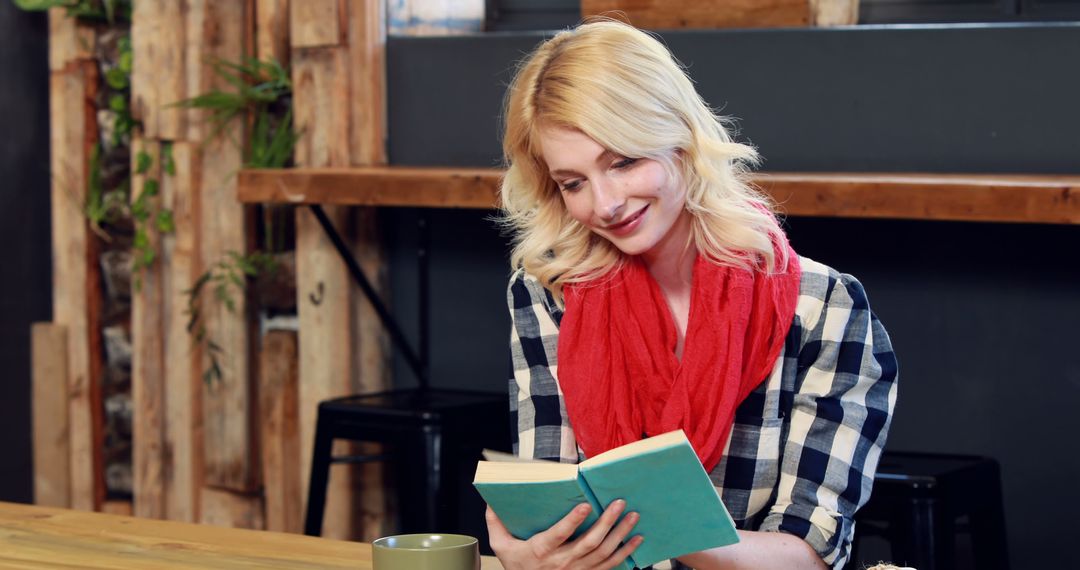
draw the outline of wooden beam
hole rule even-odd
[[[600,15],[605,15],[624,19],[636,27],[648,29],[716,28],[751,28],[807,26],[810,22],[810,11],[809,0],[581,0],[581,18]]]
[[[90,153],[97,139],[96,116],[94,105],[98,75],[95,63],[86,59],[69,63],[62,71],[52,71],[50,78],[50,134],[53,273],[53,318],[55,323],[66,327],[68,338],[68,376],[71,488],[71,505],[80,510],[94,510],[100,505],[105,493],[102,464],[103,412],[98,384],[102,373],[100,318],[101,295],[96,243],[84,214]],[[61,39],[50,38],[51,44]]]
[[[34,503],[39,505],[65,508],[70,506],[70,472],[67,381],[68,375],[68,353],[66,331],[62,325],[51,323],[33,323],[32,328],[32,379]]]
[[[188,331],[188,292],[197,277],[199,246],[198,238],[199,184],[201,177],[201,158],[197,143],[175,142],[169,148],[175,174],[162,173],[162,206],[171,210],[174,222],[174,232],[163,236],[164,298],[164,383],[165,409],[164,443],[167,452],[163,469],[166,518],[187,522],[198,522],[199,494],[202,483],[201,409],[200,398],[202,389],[201,348]]]
[[[215,299],[213,291],[207,291],[201,304],[207,336],[221,349],[216,358],[222,374],[201,385],[203,481],[209,486],[245,493],[256,491],[261,475],[257,460],[258,449],[254,439],[255,408],[252,398],[251,330],[245,294],[231,293],[235,306],[231,311]],[[229,252],[244,254],[247,249],[247,230],[250,225],[250,214],[235,199],[235,173],[243,162],[237,143],[243,141],[242,124],[235,120],[217,138],[202,142],[198,184],[199,193],[197,219],[199,224],[198,255],[200,272],[228,259]],[[199,94],[215,89],[232,90],[223,79],[214,74],[206,62],[212,58],[238,62],[244,54],[244,32],[248,17],[245,0],[191,0],[188,5],[186,55],[189,94]],[[200,142],[212,132],[201,112],[198,118],[189,118],[188,141]],[[210,355],[204,354],[198,370],[208,370]],[[215,497],[200,500],[204,508]]]
[[[354,355],[358,342],[353,313],[354,287],[343,263],[311,212],[304,208],[296,211],[297,308],[302,336],[299,346],[299,406],[301,459],[311,461],[318,402],[353,392],[356,373]],[[348,51],[346,47],[298,49],[294,19],[292,66],[294,93],[293,105],[296,127],[302,134],[294,155],[297,164],[307,166],[349,166],[350,160]],[[360,537],[354,531],[353,468],[340,466],[331,470],[328,486],[328,500],[324,521],[324,536],[341,539],[354,539]],[[348,213],[345,208],[326,208],[327,216],[344,235],[348,235]],[[350,449],[346,441],[335,444],[335,454],[348,454]],[[303,489],[308,487],[309,468],[301,472]]]
[[[1080,176],[1052,175],[972,175],[950,174],[764,173],[753,176],[752,181],[779,204],[781,212],[790,216],[903,219],[1064,224],[1080,224]],[[304,168],[288,170],[248,170],[240,172],[238,194],[240,201],[251,203],[279,203],[486,209],[496,207],[502,171],[492,169],[393,167],[361,167],[353,168]]]
[[[256,0],[255,8],[256,12],[256,57],[262,61],[275,60],[288,69],[290,62],[290,35],[289,0]]]
[[[303,531],[303,509],[304,489],[301,485],[301,472],[309,469],[309,458],[300,456],[298,393],[298,372],[297,335],[295,331],[271,330],[264,335],[260,355],[260,376],[259,387],[263,479],[266,511],[266,530],[299,533]]]
[[[164,519],[165,515],[164,483],[163,466],[166,461],[164,435],[165,421],[164,380],[163,266],[159,255],[149,267],[133,270],[131,321],[132,355],[132,400],[134,407],[132,438],[134,513],[139,517]],[[150,197],[146,184],[159,185],[161,180],[161,143],[136,137],[132,142],[132,202],[143,201],[151,215],[149,219],[140,223],[149,241],[149,250],[156,254],[161,251],[161,236],[156,227],[154,216],[160,207],[160,196]],[[140,175],[136,170],[139,156],[144,153],[153,161],[148,170]],[[137,258],[143,253],[136,249],[134,254]]]
[[[93,27],[80,23],[78,19],[69,16],[65,7],[55,7],[48,10],[49,38],[49,71],[62,71],[74,62],[91,60],[93,56],[93,50],[95,46],[95,33]]]
[[[355,7],[360,4],[369,2],[353,2],[347,7],[343,0],[300,0],[290,2],[290,31],[292,48],[304,48],[337,46],[341,44],[344,33],[345,17],[350,7]]]

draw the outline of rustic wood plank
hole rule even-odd
[[[160,52],[163,47],[159,40],[163,32],[163,28],[170,27],[162,21],[164,14],[164,3],[156,1],[134,2],[132,14],[131,38],[133,54],[133,64],[131,76],[131,113],[133,118],[141,122],[143,136],[148,139],[155,139],[159,137],[159,88],[164,88],[159,81],[161,57]]]
[[[165,518],[164,482],[163,465],[166,459],[164,438],[165,420],[164,379],[164,301],[162,260],[154,259],[152,266],[134,270],[131,312],[132,364],[131,380],[134,411],[132,433],[132,444],[134,513],[140,517]],[[151,197],[148,185],[161,184],[161,143],[137,137],[132,141],[132,202],[143,200],[151,213],[156,213],[160,207],[161,196]],[[152,218],[139,224],[148,237],[150,251],[161,252],[161,237]],[[152,163],[148,170],[141,174],[136,171],[138,156],[143,153],[150,156]],[[136,249],[135,257],[142,254]]]
[[[95,242],[83,212],[86,196],[88,163],[91,149],[96,140],[96,120],[93,102],[98,79],[97,69],[92,61],[80,61],[72,64],[62,71],[52,72],[50,78],[50,133],[53,270],[53,318],[55,323],[66,327],[68,338],[68,378],[71,505],[77,509],[94,510],[104,498],[104,480],[102,468],[102,404],[98,384],[102,371],[100,325],[100,286]]]
[[[859,4],[858,0],[809,0],[811,26],[820,27],[850,25],[858,24]]]
[[[757,28],[807,26],[810,21],[809,0],[581,0],[581,14],[583,18],[600,15],[606,15],[623,19],[640,28],[651,29],[712,28]]]
[[[261,61],[275,60],[288,69],[290,62],[290,35],[289,0],[256,0],[256,57]]]
[[[301,471],[307,469],[310,458],[301,457],[299,435],[297,335],[295,331],[271,330],[264,335],[260,355],[260,377],[259,386],[263,480],[266,511],[266,528],[271,531],[299,533],[303,531],[303,506],[304,490],[301,484]]]
[[[201,178],[200,153],[196,143],[178,142],[172,144],[170,155],[176,174],[162,173],[162,206],[172,211],[175,230],[162,238],[164,277],[164,387],[165,407],[164,444],[167,451],[164,467],[164,506],[167,519],[189,522],[197,522],[202,469],[201,420],[200,397],[202,388],[201,371],[202,354],[192,335],[187,331],[188,317],[187,291],[191,289],[197,276],[199,246],[198,239],[199,182]]]
[[[211,568],[222,570],[248,570],[256,568],[317,568],[329,570],[372,570],[371,545],[274,532],[224,528],[168,521],[144,520],[110,514],[90,513],[0,502],[0,538],[5,546],[0,551],[0,566],[7,568],[49,569],[64,568],[124,570],[200,570]],[[502,567],[493,557],[482,557],[481,570],[498,570]]]
[[[848,217],[1063,224],[1080,224],[1080,177],[1061,175],[874,174],[816,173],[755,174],[752,180],[778,203],[785,214],[795,216]],[[391,167],[305,168],[290,170],[249,170],[239,173],[238,199],[250,203],[315,203],[347,205],[485,209],[495,207],[502,172],[494,169]]]
[[[150,111],[150,119],[156,123],[156,136],[166,140],[183,140],[187,133],[185,122],[189,114],[183,109],[169,105],[188,97],[187,89],[186,48],[185,42],[186,2],[166,1],[161,4],[159,33],[156,39],[156,73],[158,82],[155,105]],[[135,2],[136,6],[145,2]]]
[[[299,347],[299,405],[301,457],[310,460],[314,438],[318,402],[354,391],[356,332],[353,313],[353,286],[344,265],[312,214],[306,209],[298,209],[296,216],[296,241],[298,317],[302,334]],[[292,69],[294,89],[294,111],[297,128],[304,133],[293,155],[298,165],[325,166],[347,166],[350,162],[349,139],[349,85],[346,47],[293,50]],[[352,489],[354,469],[349,466],[338,466],[330,472],[327,507],[324,522],[324,536],[345,539],[356,538]],[[327,215],[339,229],[347,230],[348,213],[342,208],[327,208]],[[348,453],[350,448],[346,442],[337,442],[334,453]],[[309,468],[302,471],[302,488],[308,487]]]
[[[348,16],[350,84],[350,133],[351,165],[356,166],[384,165],[387,161],[386,140],[386,81],[385,74],[386,32],[386,2],[365,2],[352,5],[353,9]],[[356,360],[357,382],[353,392],[375,392],[390,388],[390,354],[389,339],[373,306],[353,290],[359,299],[355,304],[355,324],[357,332]],[[355,532],[363,540],[373,540],[388,533],[388,509],[384,490],[383,463],[369,463],[356,466],[354,491],[359,501]],[[372,208],[357,208],[353,214],[355,232],[352,250],[358,262],[378,294],[386,301],[389,286],[385,249],[380,242],[377,211]],[[382,452],[382,446],[372,443],[361,444],[361,453],[374,455]],[[480,1],[480,16],[484,7]]]
[[[386,138],[386,68],[385,2],[363,2],[358,5],[350,5],[353,9],[349,15],[349,77],[350,82],[349,99],[351,106],[350,136],[351,164],[355,166],[380,165],[387,163]]]
[[[303,48],[337,46],[341,44],[344,33],[344,24],[348,9],[343,0],[303,0],[291,2],[289,6],[290,14],[290,30],[291,44],[293,48]],[[353,2],[354,6],[359,3]]]
[[[32,324],[32,388],[34,499],[35,504],[54,507],[70,507],[70,472],[67,381],[68,375],[68,354],[66,330],[62,325],[41,322]]]
[[[250,336],[248,306],[243,295],[232,293],[236,310],[230,311],[208,291],[201,304],[207,334],[221,349],[218,359],[222,377],[202,383],[201,392],[203,475],[205,485],[242,492],[253,492],[257,487],[260,476],[252,429],[254,417],[251,389]],[[226,259],[230,251],[245,254],[250,215],[235,199],[235,173],[243,161],[236,143],[243,140],[242,125],[237,121],[227,127],[221,135],[198,146],[202,152],[199,172],[198,245],[199,273]],[[248,16],[245,0],[191,0],[188,5],[185,61],[188,69],[188,94],[193,96],[214,89],[231,90],[206,62],[214,58],[237,62],[244,54],[244,33]],[[188,141],[202,141],[212,132],[200,112],[196,119],[189,116]],[[198,370],[208,370],[210,354],[204,354]],[[199,501],[204,507],[213,498]]]
[[[95,33],[92,27],[80,23],[74,18],[68,16],[65,8],[55,7],[48,10],[49,38],[49,71],[60,71],[66,68],[73,62],[91,59],[95,41]]]
[[[265,529],[265,520],[262,496],[256,495],[247,495],[219,489],[205,488],[200,494],[202,502],[200,512],[199,524],[230,528],[237,528],[259,530]]]

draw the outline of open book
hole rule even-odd
[[[591,527],[607,505],[620,498],[627,502],[625,513],[635,511],[641,515],[630,536],[640,534],[646,539],[631,556],[624,568],[634,565],[641,568],[681,555],[739,542],[734,524],[684,433],[679,430],[618,447],[574,465],[544,461],[479,461],[473,484],[513,535],[523,540],[552,526],[578,504],[588,502],[594,507],[588,518],[579,528],[575,537]]]

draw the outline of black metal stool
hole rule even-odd
[[[305,534],[315,536],[321,535],[330,463],[355,463],[388,459],[395,469],[401,533],[457,532],[457,524],[452,518],[457,512],[460,501],[457,491],[457,475],[463,462],[474,463],[480,456],[480,448],[509,449],[509,406],[506,395],[467,391],[430,389],[398,390],[368,395],[350,396],[321,402],[319,406],[305,523]],[[356,456],[332,457],[332,443],[336,438],[387,444],[387,453],[379,456]]]
[[[882,456],[870,500],[856,515],[856,537],[852,552],[852,562],[859,563],[857,555],[860,536],[875,534],[883,536],[890,544],[893,564],[913,566],[919,570],[945,570],[955,568],[956,532],[962,529],[957,524],[957,518],[966,517],[974,553],[975,567],[981,570],[1007,570],[1009,566],[999,464],[993,459],[975,456],[898,452],[886,452]]]

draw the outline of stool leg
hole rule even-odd
[[[332,447],[333,439],[328,419],[323,413],[319,413],[317,423],[315,441],[313,450],[306,511],[304,534],[311,536],[321,536],[329,472],[332,456]]]
[[[440,499],[443,493],[442,436],[441,429],[437,426],[432,426],[428,429],[424,430],[422,450],[426,467],[425,502],[424,506],[426,523],[429,530],[444,531],[449,530],[441,527],[438,519]]]
[[[912,501],[904,522],[893,536],[891,541],[894,563],[912,566],[921,570],[944,570],[952,567],[952,526],[934,499],[921,498]]]

